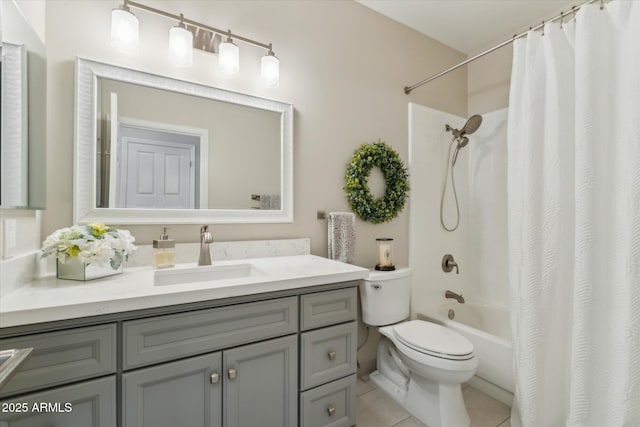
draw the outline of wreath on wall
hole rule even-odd
[[[376,224],[390,221],[400,213],[404,207],[409,189],[408,172],[397,152],[383,141],[379,140],[377,142],[361,144],[355,151],[351,162],[347,164],[347,168],[345,176],[346,183],[344,187],[348,201],[353,211],[362,219]],[[367,180],[374,166],[379,167],[383,174],[386,185],[384,196],[375,199],[370,191]]]

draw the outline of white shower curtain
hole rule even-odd
[[[552,427],[571,426],[597,427],[640,426],[640,0],[614,0],[600,9],[600,3],[582,7],[573,23],[546,25],[543,36],[539,31],[515,42],[508,123],[508,234],[514,364],[516,382],[512,426]]]

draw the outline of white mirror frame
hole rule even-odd
[[[27,58],[25,45],[17,45],[6,43],[2,43],[1,53],[2,57],[2,81],[1,88],[2,94],[1,127],[0,158],[2,163],[0,167],[0,181],[2,185],[0,205],[3,208],[24,208],[28,206],[28,137]]]
[[[222,224],[245,223],[293,223],[293,106],[289,104],[206,86],[198,84],[124,68],[77,57],[76,63],[75,112],[74,193],[74,223],[84,223],[98,221],[113,224]],[[281,135],[282,139],[281,162],[282,169],[281,182],[281,210],[189,209],[141,209],[95,208],[96,174],[96,157],[97,81],[99,77],[141,85],[281,113]]]

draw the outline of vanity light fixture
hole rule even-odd
[[[130,0],[123,0],[123,4],[112,11],[111,34],[111,44],[113,48],[135,55],[139,50],[138,19],[131,11],[132,7],[138,9],[178,21],[178,24],[170,29],[169,44],[169,60],[177,66],[192,66],[193,48],[218,55],[218,68],[228,75],[239,75],[239,48],[235,42],[241,42],[265,49],[267,53],[261,60],[261,77],[266,87],[275,88],[279,86],[279,60],[274,54],[271,43],[267,44],[234,34],[229,30],[225,31],[185,18],[183,14],[177,15]],[[218,44],[219,39],[225,40]]]
[[[231,37],[231,32],[229,29],[226,40],[219,45],[219,51],[218,66],[221,71],[230,76],[235,76],[239,74],[239,48],[233,41]]]
[[[169,60],[178,66],[188,67],[192,65],[193,53],[193,33],[188,29],[184,23],[184,18],[181,13],[181,18],[177,25],[171,28],[169,34]]]
[[[115,49],[130,54],[137,54],[139,50],[139,22],[137,17],[133,14],[126,2],[118,8],[112,10],[111,27],[111,46]]]
[[[273,88],[277,88],[279,85],[279,59],[275,55],[271,48],[271,44],[269,44],[269,50],[267,54],[261,58],[261,76],[266,87]]]

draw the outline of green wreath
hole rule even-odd
[[[347,165],[345,177],[346,183],[344,187],[348,201],[353,211],[362,219],[375,224],[390,221],[400,213],[404,207],[409,188],[407,171],[397,152],[384,142],[379,139],[376,143],[363,143],[354,153],[353,159]],[[369,189],[367,181],[374,165],[380,167],[383,174],[386,185],[384,197],[374,199]]]

